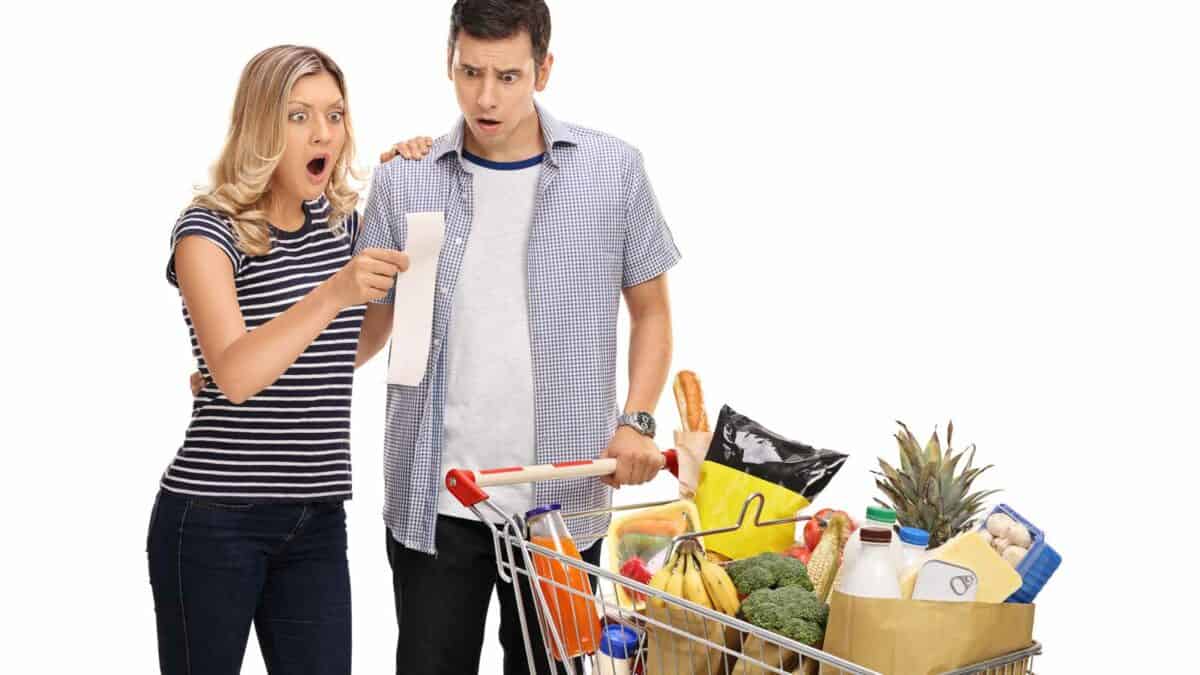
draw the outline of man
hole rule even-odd
[[[492,501],[504,511],[521,515],[538,504],[560,503],[565,512],[599,511],[611,505],[611,486],[646,482],[662,467],[662,456],[653,442],[653,412],[666,380],[671,356],[671,330],[666,273],[680,258],[644,171],[639,151],[616,138],[558,121],[533,100],[547,85],[554,59],[549,52],[550,16],[543,0],[458,0],[452,10],[447,63],[463,117],[420,161],[392,161],[376,169],[358,247],[405,249],[409,213],[443,212],[446,238],[440,254],[429,360],[419,386],[389,385],[385,439],[385,517],[399,628],[398,673],[477,672],[489,599],[498,578],[490,529],[440,487],[446,469],[512,466],[612,457],[618,461],[615,476],[489,489]],[[529,672],[514,596],[508,587],[499,590],[505,672]],[[383,348],[391,331],[393,294],[368,308],[359,349],[363,359]],[[616,397],[617,318],[623,296],[630,314],[629,391],[621,408]],[[608,516],[592,516],[567,523],[584,559],[597,565]],[[546,668],[535,615],[526,610],[536,661]]]

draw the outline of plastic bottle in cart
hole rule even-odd
[[[899,536],[901,542],[902,564],[897,573],[901,576],[908,570],[920,564],[928,555],[927,549],[930,537],[928,532],[922,529],[913,527],[900,527]]]
[[[636,657],[640,640],[638,632],[631,628],[617,624],[608,624],[604,629],[597,658],[598,674],[603,675],[633,675],[632,665]]]
[[[841,581],[841,593],[863,597],[899,599],[901,591],[893,557],[889,549],[894,539],[890,530],[872,528],[861,530],[861,548],[852,563],[846,562],[846,571]]]
[[[536,552],[530,552],[545,603],[542,619],[553,623],[566,651],[561,654],[549,626],[543,625],[543,637],[553,656],[560,661],[595,652],[600,642],[599,625],[591,586],[586,574],[580,569]],[[562,519],[560,505],[552,504],[534,509],[526,513],[526,521],[531,543],[576,560],[582,559]]]
[[[894,534],[894,529],[896,522],[896,515],[893,510],[875,506],[871,506],[866,509],[866,517],[857,530],[850,536],[844,549],[843,558],[843,566],[847,568],[856,558],[861,549],[861,538],[864,530],[871,529],[885,530]],[[898,575],[903,568],[902,545],[898,538],[893,537],[889,547],[892,563]]]

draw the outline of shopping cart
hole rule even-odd
[[[580,629],[594,632],[599,624],[619,624],[633,629],[641,641],[629,662],[632,672],[653,675],[745,675],[805,673],[875,675],[882,674],[711,609],[528,541],[520,516],[505,513],[490,502],[484,488],[541,481],[612,475],[616,469],[615,458],[547,465],[481,470],[451,469],[446,476],[446,488],[492,530],[499,577],[512,586],[531,675],[537,673],[535,658],[544,660],[551,673],[558,669],[575,675],[580,664],[586,673],[615,673],[604,660],[611,658],[599,652],[557,662],[553,653],[568,654],[567,645],[585,643]],[[1043,651],[1037,641],[1028,648],[943,675],[1033,675],[1033,658]],[[810,516],[762,521],[763,496],[757,493],[745,500],[737,523],[723,528],[691,532],[675,537],[670,546],[745,527],[750,507],[756,506],[752,526],[767,527],[806,521]],[[666,501],[617,507],[596,512],[563,514],[564,520],[670,504]],[[532,627],[521,598],[521,586],[532,590],[536,615]],[[664,451],[665,468],[678,475],[676,451]],[[569,582],[569,575],[581,575],[590,582],[590,590],[581,590]],[[544,654],[535,655],[530,630],[540,630]],[[568,575],[539,573],[537,561],[543,570],[557,566]],[[559,625],[575,626],[575,636],[560,634]],[[575,608],[584,606],[592,615],[576,617]],[[644,601],[628,602],[639,594]]]

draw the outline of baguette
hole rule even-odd
[[[704,405],[702,389],[698,376],[693,371],[683,370],[677,374],[673,387],[681,422],[682,430],[686,432],[706,432],[710,431]]]

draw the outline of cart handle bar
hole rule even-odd
[[[534,482],[611,475],[616,471],[618,461],[613,458],[564,462],[552,464],[477,470],[451,469],[446,473],[445,486],[463,506],[470,507],[488,499],[484,487],[519,484]],[[664,467],[678,478],[678,457],[676,449],[663,451]]]

